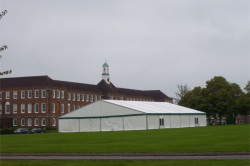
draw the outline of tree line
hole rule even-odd
[[[195,89],[190,90],[187,85],[177,85],[178,91],[176,94],[176,100],[179,105],[198,110],[206,112],[208,119],[209,123],[211,123],[211,117],[219,119],[219,124],[221,123],[222,117],[226,117],[227,124],[234,124],[236,119],[236,115],[250,115],[250,82],[249,80],[246,86],[243,91],[238,84],[228,82],[224,77],[220,76],[216,76],[210,80],[206,81],[206,85],[203,89],[199,86],[194,88]]]

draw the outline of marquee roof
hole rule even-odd
[[[60,119],[71,119],[92,118],[117,117],[126,116],[147,115],[204,115],[205,113],[203,112],[188,108],[180,106],[166,102],[153,102],[137,101],[133,101],[111,100],[101,100],[103,101],[98,101],[94,103],[90,104],[79,109],[64,115],[59,118]]]

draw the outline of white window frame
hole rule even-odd
[[[10,99],[10,91],[6,91],[6,99]]]
[[[75,101],[76,98],[75,93],[72,93],[72,101]]]
[[[56,126],[56,118],[53,118],[52,121],[52,126]]]
[[[46,113],[46,103],[42,103],[41,106],[41,113]]]
[[[25,126],[25,118],[21,118],[21,126]]]
[[[46,90],[42,90],[41,95],[42,98],[46,98]]]
[[[46,118],[42,118],[41,124],[42,126],[46,126]]]
[[[56,104],[54,102],[52,105],[52,113],[55,113],[56,108]]]
[[[28,118],[28,126],[32,126],[32,119],[30,118]]]
[[[77,93],[77,101],[80,101],[80,93]]]
[[[84,94],[81,94],[81,100],[84,101]]]
[[[21,93],[21,99],[25,99],[25,90],[22,90]]]
[[[18,105],[17,104],[13,104],[13,114],[17,114],[17,109]]]
[[[21,104],[21,113],[25,113],[25,104]]]
[[[40,119],[36,118],[34,120],[34,125],[37,126],[39,125],[39,120]]]
[[[55,90],[52,91],[53,95],[53,98],[55,98],[55,94],[56,96],[55,91]]]
[[[61,94],[61,98],[64,99],[64,91],[62,89]]]
[[[64,104],[61,104],[61,113],[64,113]]]
[[[71,100],[71,93],[69,91],[68,96],[68,100]]]
[[[33,112],[38,113],[39,113],[39,103],[35,103],[35,108],[34,106],[35,111]]]
[[[13,126],[17,126],[17,119],[15,118],[13,118]]]
[[[28,105],[28,113],[32,113],[32,104],[30,102]]]
[[[28,98],[32,98],[32,90],[28,90]]]
[[[59,98],[60,98],[60,90],[57,90],[56,93],[56,97]]]
[[[86,94],[86,102],[89,102],[89,96],[90,95]]]
[[[39,98],[39,90],[35,90],[35,98]]]
[[[18,97],[18,91],[13,91],[13,99],[17,99]]]

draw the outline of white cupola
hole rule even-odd
[[[102,79],[106,81],[106,83],[108,83],[109,85],[110,81],[109,68],[109,64],[108,66],[107,62],[105,62],[102,67],[103,68]]]

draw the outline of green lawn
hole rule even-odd
[[[106,152],[111,153],[119,152],[123,153],[136,152],[143,152],[141,153],[150,152],[203,152],[250,152],[249,145],[250,140],[249,138],[250,124],[246,125],[227,125],[203,127],[191,128],[167,129],[157,130],[131,131],[111,132],[74,133],[56,133],[13,135],[0,135],[0,141],[1,145],[0,152],[5,153],[102,153]]]
[[[0,160],[0,165],[9,166],[45,166],[49,165],[54,166],[86,166],[137,166],[167,166],[165,165],[172,166],[236,166],[234,165],[243,166],[249,166],[250,164],[249,160],[190,160],[170,161],[74,161],[70,160],[62,161],[47,161],[49,160],[37,161],[24,161],[18,160],[12,161],[2,160],[1,162]]]

